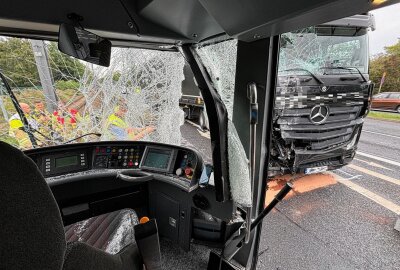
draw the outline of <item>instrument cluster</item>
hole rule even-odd
[[[146,171],[181,179],[186,180],[192,184],[196,183],[200,177],[202,168],[202,159],[195,151],[185,148],[158,144],[138,142],[115,143],[109,142],[104,142],[100,143],[92,143],[68,145],[31,150],[26,153],[35,160],[45,177],[52,177],[72,173],[91,170],[122,169],[134,169]]]

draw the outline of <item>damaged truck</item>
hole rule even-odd
[[[319,25],[287,33],[281,35],[279,60],[273,124],[273,134],[269,172],[269,177],[291,173],[315,173],[339,168],[351,162],[355,155],[364,120],[369,111],[373,87],[368,74],[369,53],[368,46],[368,31],[375,31],[375,21],[372,14],[361,14]],[[186,119],[196,121],[203,130],[208,128],[205,115],[204,103],[189,66],[185,65],[184,71],[185,79],[182,83],[182,96],[180,100],[180,106],[184,110]]]
[[[375,30],[375,24],[373,16],[369,14],[364,14],[338,20],[317,26],[283,34],[281,37],[278,72],[273,123],[273,135],[269,177],[289,173],[303,173],[307,174],[337,169],[351,162],[355,155],[364,120],[369,111],[373,85],[369,79],[368,70],[369,55],[368,46],[368,31]]]

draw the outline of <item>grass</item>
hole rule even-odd
[[[371,111],[370,113],[369,111],[368,117],[370,118],[384,120],[396,121],[400,122],[400,114],[398,113],[381,112],[375,111]]]

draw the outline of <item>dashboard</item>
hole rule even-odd
[[[230,200],[221,203],[215,200],[215,188],[213,184],[206,185],[199,189],[199,182],[203,172],[204,165],[200,154],[194,150],[182,147],[148,142],[126,141],[112,142],[98,142],[71,144],[33,149],[24,152],[34,161],[45,178],[57,202],[65,226],[91,217],[125,208],[134,209],[138,216],[147,216],[157,220],[160,235],[167,238],[176,243],[185,250],[189,250],[192,237],[201,241],[218,241],[225,237],[225,232],[237,223],[229,223],[226,230],[223,224],[228,223],[236,212],[236,205]],[[215,222],[204,221],[199,213],[203,211],[219,219]]]
[[[154,143],[140,142],[100,142],[96,143],[74,144],[30,150],[24,152],[35,161],[42,173],[46,179],[53,179],[60,178],[66,175],[77,174],[81,172],[94,172],[98,173],[102,171],[121,170],[133,169],[151,173],[154,175],[168,177],[170,181],[177,181],[185,183],[188,188],[197,185],[203,165],[201,156],[193,150],[181,147]]]

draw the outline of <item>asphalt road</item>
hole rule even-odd
[[[394,225],[400,212],[400,123],[367,119],[360,139],[358,152],[352,164],[329,174],[315,176],[311,178],[304,178],[295,183],[295,191],[276,208],[264,221],[259,256],[258,269],[400,269],[400,232],[394,230]],[[181,129],[184,137],[183,144],[196,149],[210,162],[211,150],[208,132],[201,132],[194,124],[186,123]],[[266,200],[274,195],[269,193],[276,192],[280,185],[271,186]]]
[[[330,175],[320,176],[320,180],[330,177],[325,186],[316,185],[316,189],[297,192],[278,206],[275,212],[268,216],[264,222],[260,250],[258,269],[400,269],[400,232],[394,230],[394,225],[400,212],[400,123],[367,119],[360,139],[358,152],[352,164],[334,172]],[[304,180],[297,189],[301,190],[301,185],[308,185]]]

